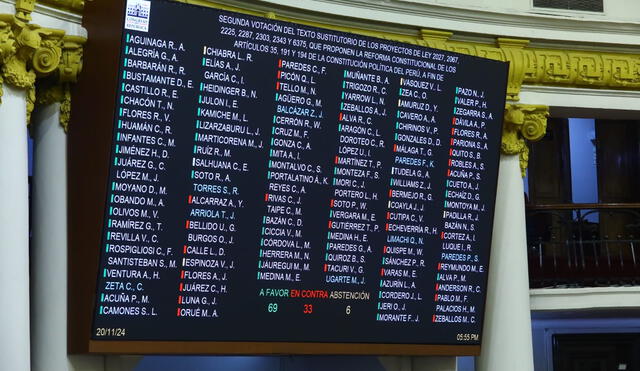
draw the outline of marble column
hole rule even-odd
[[[31,312],[33,353],[32,358],[33,371],[68,370],[67,349],[67,194],[66,134],[60,123],[60,103],[53,103],[37,107],[32,116],[34,147],[34,161],[32,209],[32,250],[31,254],[32,280],[31,292],[32,302]]]
[[[0,302],[0,369],[15,371],[30,371],[29,282],[29,202],[26,91],[4,84],[0,107]]]
[[[539,140],[545,135],[548,112],[548,107],[544,106],[517,104],[507,104],[505,113],[495,208],[491,251],[481,353],[476,362],[477,371],[533,371],[533,353],[529,293],[525,210],[524,205],[524,190],[522,178],[528,165],[529,152],[527,141]]]
[[[518,156],[514,155],[502,155],[500,162],[490,262],[481,354],[477,361],[477,371],[533,371],[533,355],[530,311],[524,200],[524,192]]]

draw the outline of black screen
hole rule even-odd
[[[407,44],[171,2],[128,1],[123,33],[110,171],[108,179],[93,338],[111,340],[267,341],[420,344],[479,344],[483,316],[507,72],[505,63]]]

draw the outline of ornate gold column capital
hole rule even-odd
[[[507,104],[505,108],[504,120],[501,149],[504,155],[520,155],[520,164],[522,175],[524,178],[528,166],[529,152],[527,141],[537,141],[544,137],[546,133],[547,121],[549,114],[549,107],[542,105]]]
[[[6,62],[15,52],[15,39],[13,35],[12,29],[12,25],[14,20],[14,16],[5,14],[0,14],[0,67],[2,67]],[[2,75],[0,68],[0,104],[3,93],[3,89],[2,91],[4,81]]]
[[[40,28],[39,26],[27,24],[23,26],[16,22],[17,27],[14,27],[14,33],[16,40],[16,51],[2,67],[2,73],[6,81],[12,85],[21,88],[27,89],[27,123],[29,123],[31,114],[35,104],[35,86],[36,78],[47,76],[56,70],[60,62],[62,38],[64,31],[58,30]]]
[[[47,77],[43,79],[39,79],[37,85],[37,95],[36,99],[37,103],[45,105],[55,103],[60,103],[60,123],[64,130],[68,132],[71,110],[71,95],[70,90],[73,83],[77,82],[78,76],[82,69],[83,46],[86,41],[84,37],[70,36],[65,36],[61,42],[62,47],[61,52],[60,62],[56,70]]]
[[[2,73],[7,82],[19,88],[29,88],[33,86],[37,77],[42,77],[46,76],[54,71],[60,62],[62,39],[65,31],[59,30],[41,28],[37,25],[23,24],[16,22],[13,27],[13,35],[8,36],[13,39],[13,52],[8,54],[4,59],[4,63],[2,67]]]
[[[77,36],[65,36],[63,39],[63,52],[61,62],[58,70],[60,82],[63,83],[76,83],[83,66],[83,47],[87,40],[86,38]]]
[[[27,89],[27,125],[30,121],[30,117],[36,102],[36,80],[46,78],[56,72],[61,62],[65,34],[63,30],[43,28],[37,25],[29,23],[31,19],[31,14],[35,5],[35,0],[17,0],[15,5],[16,15],[0,14],[0,99],[2,95],[2,84],[7,83],[18,88]],[[66,73],[66,81],[72,81],[78,73],[72,70]],[[75,41],[72,37],[69,42],[73,45]]]
[[[4,14],[0,14],[0,64],[3,64],[6,59],[15,52],[15,41],[13,36],[12,27],[14,17],[10,15]]]

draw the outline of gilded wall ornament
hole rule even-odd
[[[2,14],[0,14],[0,66],[4,65],[4,64],[15,51],[13,35],[10,22],[13,18],[13,16]],[[3,87],[4,80],[0,72],[0,104],[2,103]]]
[[[27,25],[14,28],[15,52],[6,59],[2,67],[2,73],[6,82],[16,87],[23,88],[27,88],[31,86],[35,83],[35,73],[28,68],[27,63],[31,58],[36,49],[38,48],[42,39],[36,29],[32,29]]]
[[[85,38],[74,36],[66,36],[62,39],[62,43],[60,62],[57,67],[57,70],[44,79],[40,79],[37,84],[37,97],[36,102],[42,105],[46,105],[54,103],[60,103],[60,124],[66,132],[68,132],[71,113],[71,85],[77,82],[78,76],[82,68],[83,45],[86,41]]]
[[[541,105],[506,104],[505,110],[501,148],[503,154],[510,155],[519,155],[521,171],[523,177],[525,176],[529,158],[529,149],[527,145],[527,141],[537,141],[543,138],[546,133],[547,121],[549,114],[549,107]]]
[[[23,22],[27,23],[31,21],[31,14],[35,7],[35,0],[16,0],[15,5],[16,12],[15,17],[19,20]]]
[[[36,79],[46,77],[56,72],[61,61],[64,31],[60,30],[43,28],[37,25],[30,24],[31,14],[35,5],[35,0],[17,0],[15,5],[16,11],[15,15],[0,14],[0,100],[3,92],[2,87],[4,83],[26,90],[26,108],[27,124],[29,124],[31,115],[36,101]]]
[[[20,28],[14,28],[15,42],[15,51],[5,62],[2,68],[2,74],[6,82],[16,87],[26,89],[27,91],[27,122],[28,124],[35,104],[35,86],[36,78],[46,76],[50,74],[56,70],[60,62],[63,31],[40,28],[34,25],[25,25]]]
[[[15,41],[13,35],[12,28],[12,24],[13,16],[10,15],[0,14],[0,64],[3,64],[9,56],[13,55],[15,52]]]

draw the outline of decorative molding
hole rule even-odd
[[[82,13],[84,8],[85,2],[84,0],[38,0],[38,2],[48,5],[55,8],[72,11],[78,13]]]
[[[521,88],[521,94],[526,93],[556,94],[563,95],[563,94],[577,96],[585,96],[601,98],[608,97],[613,97],[617,99],[640,99],[640,89],[626,90],[598,89],[573,87],[552,86],[536,85],[528,85],[524,84]],[[640,111],[640,106],[635,108]]]
[[[525,74],[524,67],[524,48],[529,44],[529,40],[525,40],[502,38],[498,38],[497,41],[498,47],[503,51],[505,59],[510,63],[509,74],[507,88],[507,99],[509,100],[518,101],[520,91]]]
[[[30,14],[35,15],[39,13],[44,14],[52,15],[58,18],[64,18],[68,21],[77,23],[81,22],[82,13],[84,9],[85,1],[83,0],[26,0],[34,5],[28,5],[31,9]],[[18,3],[24,2],[24,0],[0,0],[0,3],[10,4],[13,8]]]
[[[531,103],[550,106],[550,114],[555,117],[564,117],[589,118],[598,117],[602,119],[631,120],[637,119],[640,114],[640,90],[619,90],[584,88],[532,85],[523,85],[520,93],[521,103]]]
[[[536,141],[541,139],[546,134],[547,118],[549,115],[549,107],[540,105],[507,104],[505,110],[501,149],[503,154],[510,155],[519,155],[522,177],[526,176],[526,170],[528,166],[529,154],[529,149],[527,145],[527,141]]]
[[[525,50],[525,76],[524,83],[536,84],[619,89],[636,89],[640,87],[640,55],[630,55],[589,52],[578,52],[561,50],[541,49]]]
[[[637,310],[640,306],[640,287],[596,287],[592,288],[564,288],[530,289],[531,311],[568,310],[604,309],[611,308],[618,310],[622,308],[633,308]]]
[[[33,22],[39,24],[44,27],[65,29],[67,33],[85,36],[85,34],[80,34],[85,30],[81,28],[82,20],[82,14],[77,13],[69,10],[56,8],[47,4],[36,2],[34,11],[32,12]],[[0,13],[10,14],[14,13],[15,0],[0,0]],[[76,32],[64,27],[65,24],[72,25],[79,31]]]

